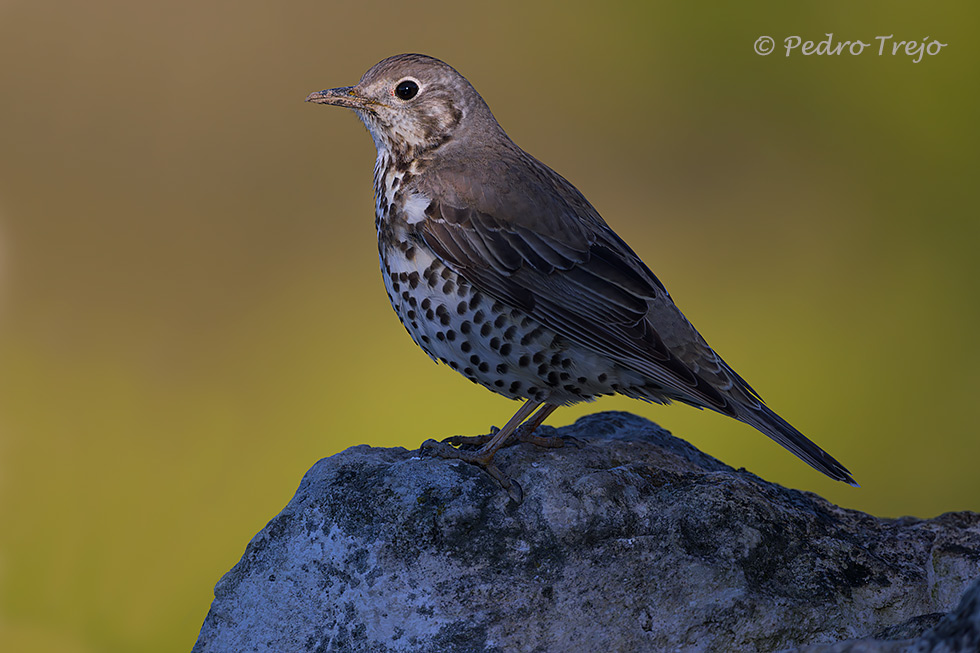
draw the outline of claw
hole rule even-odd
[[[523,501],[524,494],[521,485],[515,480],[505,475],[493,464],[488,464],[484,468],[490,476],[494,478],[508,494],[511,499],[515,504],[520,505]]]
[[[428,439],[420,445],[420,453],[423,453],[446,459],[461,459],[464,453],[449,444],[432,439]]]

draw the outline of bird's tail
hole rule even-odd
[[[745,407],[739,410],[738,419],[752,426],[768,436],[817,470],[836,480],[847,483],[855,487],[859,487],[848,470],[839,462],[767,407],[760,402],[758,407]]]

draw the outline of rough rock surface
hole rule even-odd
[[[787,489],[726,466],[642,418],[623,413],[599,413],[556,432],[580,442],[558,449],[541,449],[524,444],[504,449],[496,456],[501,468],[521,483],[526,496],[519,506],[483,470],[455,461],[420,457],[417,451],[359,446],[320,461],[307,473],[292,501],[250,542],[240,562],[220,580],[194,651],[726,651],[977,651],[980,584],[958,602],[973,579],[980,577],[980,514],[952,512],[933,519],[882,519],[832,505],[815,495]]]

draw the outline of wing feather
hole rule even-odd
[[[446,264],[482,292],[522,310],[565,337],[598,352],[638,372],[664,388],[671,397],[734,415],[731,401],[672,353],[647,319],[650,298],[665,296],[659,281],[651,280],[633,252],[598,229],[576,246],[522,226],[511,225],[497,216],[434,202],[429,206],[429,219],[417,225],[424,243]]]

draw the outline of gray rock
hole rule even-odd
[[[977,580],[964,595],[957,608],[938,624],[917,641],[914,650],[918,653],[975,653],[980,650],[980,580]]]
[[[948,645],[951,652],[977,642],[978,594],[944,618],[980,571],[980,514],[952,512],[933,519],[883,519],[835,506],[813,494],[786,489],[725,465],[647,421],[627,413],[600,413],[556,432],[579,441],[557,450],[522,445],[505,448],[496,456],[501,468],[524,486],[524,502],[518,505],[481,469],[455,461],[419,457],[418,452],[357,446],[314,464],[289,504],[249,544],[241,561],[220,580],[194,652],[224,651],[769,651],[802,647],[809,651],[902,651],[914,646]]]
[[[946,615],[933,614],[915,618],[879,633],[870,639],[850,640],[832,644],[812,645],[794,649],[794,653],[862,653],[866,652],[881,653],[977,653],[980,649],[980,578],[968,589],[955,610]],[[923,630],[927,631],[916,638],[901,639],[902,637],[920,635]],[[924,624],[934,624],[933,628],[925,629]]]

